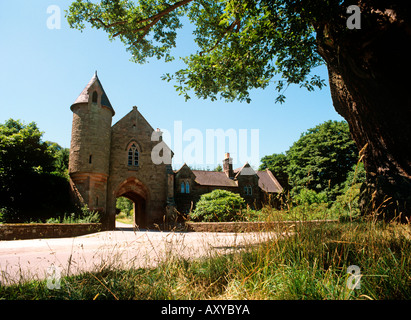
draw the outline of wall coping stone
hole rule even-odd
[[[101,231],[102,227],[102,223],[29,223],[13,223],[0,224],[0,240],[21,240],[28,239],[49,238],[53,238],[74,237]]]

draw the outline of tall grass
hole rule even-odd
[[[288,235],[253,247],[233,251],[229,254],[218,255],[211,252],[207,257],[193,260],[181,258],[171,255],[169,259],[154,268],[124,270],[108,266],[96,272],[63,278],[60,290],[48,290],[44,281],[33,281],[28,283],[0,288],[0,298],[5,299],[411,299],[411,236],[410,225],[365,221],[312,225],[310,227],[299,225],[288,231]],[[347,285],[348,276],[347,269],[349,265],[357,265],[361,271],[360,289],[349,289]]]

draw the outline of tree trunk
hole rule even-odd
[[[411,217],[411,57],[410,53],[411,43],[410,11],[405,10],[376,8],[371,5],[361,7],[361,29],[350,30],[334,23],[326,23],[316,27],[319,52],[327,63],[331,93],[334,107],[339,114],[345,118],[349,125],[352,136],[359,150],[364,149],[364,163],[367,174],[367,181],[362,190],[360,201],[363,213],[382,213],[387,220],[401,214],[402,221]],[[340,16],[340,21],[345,25],[345,21]]]

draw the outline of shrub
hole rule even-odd
[[[246,207],[245,202],[240,195],[224,190],[215,190],[210,193],[203,194],[198,202],[197,202],[195,210],[190,214],[190,218],[196,221],[213,222],[223,222],[243,220],[244,219],[241,213],[241,209]]]
[[[361,183],[357,183],[351,187],[346,190],[345,193],[337,197],[336,201],[332,205],[330,209],[332,213],[338,213],[341,221],[345,220],[349,220],[360,216],[359,197],[360,193]]]
[[[304,188],[302,188],[299,193],[295,195],[294,200],[298,205],[305,204],[311,205],[312,204],[316,203],[318,204],[323,203],[327,203],[327,197],[325,193],[321,192],[317,193],[316,191],[310,189]]]
[[[81,209],[81,211],[76,213],[70,213],[69,215],[65,214],[62,216],[50,218],[46,220],[46,223],[99,223],[101,218],[100,213],[97,211],[91,211],[86,204]]]

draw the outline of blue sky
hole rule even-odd
[[[255,90],[251,92],[252,103],[247,103],[201,100],[194,97],[187,102],[175,91],[173,83],[160,80],[164,73],[173,73],[183,66],[178,57],[187,55],[196,50],[191,35],[192,29],[190,25],[181,30],[174,53],[175,61],[167,63],[153,59],[143,66],[130,61],[130,56],[120,41],[110,42],[106,33],[89,28],[82,32],[70,29],[64,17],[64,11],[72,1],[26,0],[0,1],[0,124],[10,118],[19,119],[27,123],[34,121],[45,134],[43,139],[56,142],[65,148],[70,146],[72,114],[70,110],[71,105],[96,71],[116,113],[113,119],[113,124],[129,112],[135,104],[152,126],[168,130],[173,138],[175,121],[181,121],[183,133],[193,129],[202,133],[205,140],[207,129],[233,129],[238,133],[240,129],[246,129],[250,139],[251,129],[259,129],[258,147],[258,159],[269,154],[285,152],[303,132],[326,120],[342,120],[333,107],[328,86],[313,93],[295,86],[287,89],[285,104],[274,104],[276,93],[273,86],[263,90]],[[61,29],[51,29],[47,28],[47,19],[52,15],[46,11],[50,5],[58,5],[61,10]],[[195,167],[213,168],[223,160],[223,155],[215,154],[215,164],[185,162]],[[315,71],[328,82],[326,67],[322,66]],[[234,161],[234,167],[242,166],[237,157]],[[183,141],[183,150],[192,142]],[[182,165],[174,160],[173,165],[177,168]],[[170,147],[174,150],[174,141],[170,141]],[[249,141],[247,146],[250,153],[251,147]],[[259,163],[250,163],[256,168]],[[207,150],[203,150],[205,160]],[[184,162],[185,158],[179,157]]]

